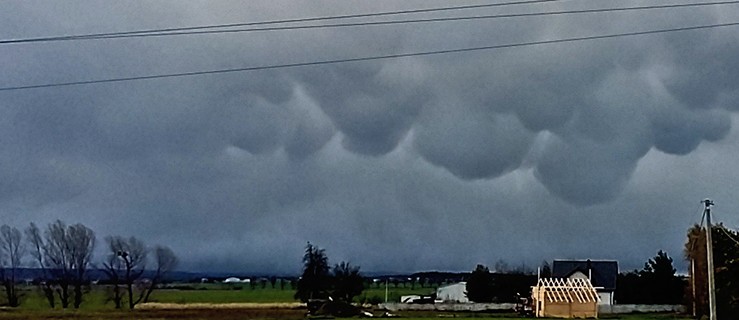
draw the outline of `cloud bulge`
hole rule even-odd
[[[174,247],[189,269],[297,272],[302,247],[307,240],[326,248],[332,260],[351,260],[368,270],[405,271],[432,269],[466,270],[481,262],[491,264],[500,259],[532,265],[556,258],[614,258],[628,268],[638,267],[660,248],[679,258],[685,231],[695,220],[693,203],[709,195],[728,208],[737,201],[727,193],[734,183],[724,178],[708,184],[704,170],[734,175],[734,163],[710,161],[735,155],[736,72],[737,35],[729,29],[708,30],[441,55],[143,81],[1,92],[0,106],[0,208],[7,223],[22,227],[32,221],[42,224],[56,219],[87,224],[102,235],[132,235]],[[251,66],[468,47],[721,22],[730,7],[696,10],[686,17],[665,12],[604,14],[600,18],[584,16],[464,21],[432,24],[67,42],[1,46],[3,86]],[[58,9],[31,1],[16,3],[1,14],[3,38],[98,32],[443,6],[443,2],[359,3],[328,1],[314,2],[204,3],[148,2],[108,9],[83,1]],[[490,9],[490,13],[580,8],[576,2],[547,5]],[[651,218],[638,226],[634,225],[648,211]],[[668,232],[646,232],[648,228],[670,228]],[[729,226],[737,220],[726,215]]]

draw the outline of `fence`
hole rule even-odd
[[[511,303],[447,303],[425,304],[386,303],[385,303],[378,304],[378,308],[394,312],[403,311],[432,311],[463,312],[472,311],[470,312],[483,311],[513,311],[515,304]],[[687,308],[682,305],[648,305],[625,304],[621,305],[599,305],[599,314],[622,314],[638,312],[642,313],[665,312],[683,313],[687,312]]]

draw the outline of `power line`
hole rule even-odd
[[[567,1],[569,0],[524,0],[509,2],[486,4],[468,5],[406,10],[342,15],[287,19],[225,24],[208,25],[184,27],[157,29],[149,29],[121,32],[99,33],[72,35],[46,37],[26,38],[0,40],[0,44],[6,44],[71,40],[84,39],[94,39],[102,37],[107,37],[125,35],[144,34],[164,32],[172,32],[205,29],[228,28],[261,25],[307,22],[332,20],[341,19],[360,18],[384,16],[409,14],[461,10],[508,6]]]
[[[526,42],[486,46],[419,52],[372,56],[304,62],[237,68],[201,71],[139,76],[79,81],[8,87],[0,87],[0,91],[5,91],[66,86],[120,82],[178,77],[229,73],[299,67],[366,61],[393,59],[417,56],[425,56],[498,49],[562,43],[633,36],[707,29],[735,26],[739,26],[739,22],[725,23],[684,27],[641,31],[590,36]]]
[[[329,24],[308,25],[294,26],[283,26],[259,28],[216,30],[169,32],[148,33],[138,34],[123,34],[100,36],[80,37],[54,40],[54,41],[75,40],[92,40],[125,38],[154,37],[231,33],[258,32],[309,29],[347,27],[368,26],[389,25],[415,23],[424,23],[454,21],[507,18],[561,15],[633,11],[644,10],[668,9],[723,5],[739,4],[739,1],[723,1],[719,2],[714,2],[656,5],[610,8],[557,11],[526,13],[487,15],[456,17],[450,17],[404,20],[377,21]],[[0,44],[13,43],[9,42],[0,41]]]
[[[0,40],[0,44],[11,44],[35,42],[112,39],[120,38],[151,37],[208,34],[275,31],[288,30],[346,27],[386,25],[416,23],[424,23],[469,20],[526,17],[573,14],[579,14],[613,12],[695,7],[708,6],[739,4],[739,1],[722,1],[716,2],[691,3],[610,8],[575,10],[509,14],[485,15],[472,16],[401,20],[378,21],[294,26],[283,26],[259,28],[215,30],[189,31],[183,30],[208,29],[215,28],[215,26],[203,27],[193,27],[138,31],[73,36],[21,39]],[[272,24],[277,22],[256,22],[248,25],[263,24]],[[316,18],[307,18],[302,21],[311,21]],[[510,3],[500,3],[496,5],[514,4]]]
[[[739,241],[734,238],[729,232],[727,232],[726,228],[722,225],[719,224],[718,226],[721,231],[722,229],[722,231],[727,237],[738,245],[739,245]]]

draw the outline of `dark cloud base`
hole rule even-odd
[[[685,231],[697,219],[692,206],[707,195],[728,211],[735,202],[731,192],[735,187],[736,130],[732,126],[738,109],[737,36],[730,30],[714,30],[472,53],[185,78],[5,92],[0,93],[0,209],[6,222],[22,227],[32,221],[42,224],[57,219],[88,224],[101,235],[137,235],[148,242],[172,245],[189,269],[295,272],[306,240],[326,248],[333,262],[346,258],[370,271],[466,270],[478,263],[492,264],[499,259],[532,265],[555,258],[605,258],[622,260],[624,268],[637,268],[661,248],[679,260]],[[89,41],[0,47],[2,80],[0,86],[237,67],[525,41],[655,27],[718,21],[732,8],[696,10],[688,16],[664,14],[656,17],[636,14],[610,19],[552,19],[455,23],[413,27],[350,29],[107,41]],[[427,2],[352,4],[334,1],[277,3],[141,3],[116,10],[83,1],[61,7],[24,0],[0,12],[3,38],[116,30],[354,12],[432,6]]]

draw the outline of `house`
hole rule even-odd
[[[436,301],[446,303],[468,303],[471,301],[467,298],[466,291],[466,281],[457,283],[445,286],[439,287],[436,292]]]
[[[225,283],[241,283],[242,281],[242,280],[236,277],[229,277],[222,282]]]
[[[532,287],[532,299],[534,315],[538,317],[581,318],[598,318],[598,303],[600,299],[598,294],[595,289],[587,278],[542,278],[538,280],[536,287]]]
[[[589,260],[554,260],[552,266],[552,278],[583,279],[588,279],[599,295],[599,305],[614,305],[614,295],[616,288],[616,282],[619,270],[617,261],[613,260]]]

